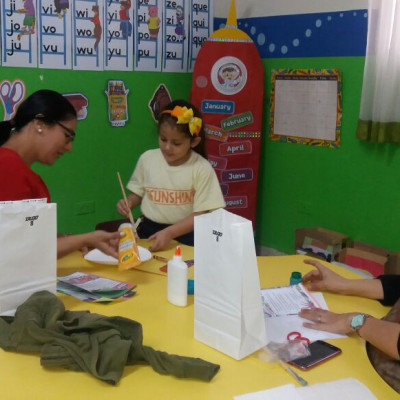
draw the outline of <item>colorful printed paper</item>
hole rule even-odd
[[[128,111],[127,96],[129,92],[129,89],[126,89],[124,82],[121,80],[109,80],[108,83],[107,89],[104,93],[107,95],[108,103],[108,117],[111,125],[117,127],[124,126],[128,119]]]
[[[89,302],[108,302],[113,301],[126,300],[132,297],[136,294],[133,290],[137,285],[127,282],[118,281],[102,277],[96,275],[79,272],[76,272],[66,276],[58,277],[57,291],[73,296],[81,300]]]

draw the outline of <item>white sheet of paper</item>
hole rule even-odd
[[[296,315],[287,315],[289,316],[269,317],[265,317],[265,323],[268,343],[271,342],[283,343],[287,341],[287,334],[294,331],[300,332],[303,337],[307,337],[310,341],[341,338],[347,337],[345,335],[316,330],[304,327],[303,324],[306,320]],[[327,305],[322,293],[313,293],[313,296],[322,309],[328,310]]]
[[[257,392],[250,393],[242,395],[234,396],[234,400],[283,400],[281,399],[288,400],[303,400],[297,392],[296,388],[294,384],[285,385],[269,389]]]
[[[278,74],[275,85],[275,100],[273,133],[277,135],[285,135],[324,140],[335,140],[336,131],[338,84],[337,79],[321,80],[299,80],[299,77],[294,76],[289,79],[278,79]]]
[[[235,396],[234,395],[234,400],[316,400],[338,400],[336,399],[345,400],[361,399],[366,400],[378,400],[374,395],[364,384],[353,378],[346,378],[324,383],[319,383],[303,387],[297,387],[292,384],[285,385],[261,391]]]
[[[327,400],[351,400],[355,399],[370,400],[378,400],[375,396],[363,383],[353,378],[345,378],[343,379],[323,383],[319,383],[305,387],[298,387],[297,390],[303,400],[318,400],[322,399]]]

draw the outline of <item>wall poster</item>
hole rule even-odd
[[[340,133],[342,113],[341,77],[339,69],[277,69],[272,71],[271,109],[270,116],[270,138],[274,140],[298,143],[322,147],[340,148]]]
[[[85,70],[96,70],[188,72],[192,70],[200,46],[213,30],[213,0],[22,0],[0,0],[1,66]]]
[[[246,33],[238,29],[233,1],[229,14],[226,27],[215,31],[203,44],[198,54],[193,73],[191,93],[191,101],[202,111],[206,132],[206,146],[209,158],[217,174],[227,206],[227,210],[252,221],[255,227],[259,162],[262,124],[264,71],[258,51],[254,43]]]

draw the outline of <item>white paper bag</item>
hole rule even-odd
[[[13,315],[17,307],[36,291],[47,290],[56,293],[57,249],[56,204],[47,203],[42,200],[23,200],[25,201],[4,202],[0,204],[0,315]]]
[[[236,359],[241,359],[267,344],[258,271],[252,225],[250,221],[220,208],[219,210],[195,217],[194,230],[194,258],[195,262],[194,277],[195,284],[194,299],[194,338]]]

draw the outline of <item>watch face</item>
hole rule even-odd
[[[358,314],[352,317],[350,325],[351,325],[351,328],[356,330],[363,326],[364,322],[366,317],[365,314]]]

